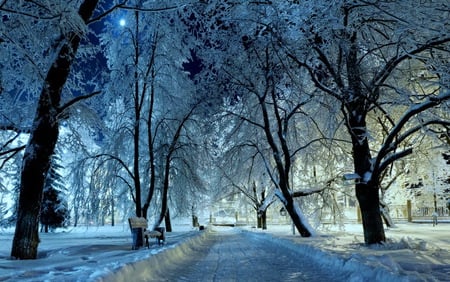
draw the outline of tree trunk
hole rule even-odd
[[[165,216],[165,222],[166,232],[172,232],[172,228],[170,215],[170,211],[168,208]]]
[[[379,193],[378,188],[370,185],[364,184],[356,184],[356,195],[359,202],[360,207],[361,211],[364,234],[365,244],[374,244],[383,242],[386,240],[381,216],[379,198]]]
[[[276,196],[280,199],[289,215],[295,227],[299,233],[302,237],[308,237],[312,236],[312,229],[304,221],[300,214],[300,209],[295,202],[294,199],[289,191],[285,189],[285,191],[282,191],[282,195],[276,193]],[[283,182],[280,183],[283,184]]]
[[[111,226],[115,226],[115,204],[114,197],[111,197]]]
[[[170,160],[171,156],[169,154],[166,158],[164,174],[164,178],[162,190],[161,204],[161,208],[158,220],[157,220],[155,225],[154,228],[158,227],[161,224],[165,217],[167,217],[168,211],[168,192],[169,186]]]
[[[355,184],[355,190],[357,199],[359,203],[361,213],[364,233],[365,244],[372,244],[384,242],[386,240],[381,216],[379,192],[378,177],[375,175],[370,176],[371,170],[371,164],[370,160],[371,158],[366,138],[366,141],[353,143],[354,161],[355,171],[361,178],[358,183]]]
[[[148,209],[149,209],[151,201],[153,197],[155,189],[156,177],[155,153],[153,131],[153,123],[155,96],[155,89],[154,85],[155,79],[155,72],[152,67],[151,78],[152,76],[151,85],[149,100],[149,107],[147,121],[147,129],[148,149],[149,155],[150,175],[150,179],[147,197],[145,202],[143,206],[143,217],[147,218]],[[152,53],[155,54],[155,52]]]
[[[141,112],[141,101],[139,93],[140,92],[139,81],[139,74],[138,70],[139,66],[139,46],[139,42],[137,39],[134,45],[135,50],[134,59],[134,112],[135,116],[133,132],[133,150],[134,148],[133,157],[133,177],[135,192],[135,212],[137,217],[142,217],[141,187],[140,166],[140,134]],[[135,11],[135,29],[134,33],[137,37],[139,33],[139,12]]]
[[[308,237],[313,236],[311,232],[305,224],[304,224],[302,219],[298,213],[297,210],[296,204],[293,199],[291,195],[288,197],[285,196],[285,202],[284,202],[286,210],[290,216],[297,230],[303,238],[304,237]]]
[[[353,153],[354,169],[360,178],[355,185],[355,191],[360,207],[363,225],[365,242],[369,244],[379,243],[385,241],[385,236],[380,212],[379,189],[379,175],[373,175],[372,158],[370,148],[368,141],[368,132],[366,123],[366,119],[372,102],[369,98],[369,93],[364,93],[363,89],[362,77],[358,63],[358,51],[361,49],[357,42],[357,35],[355,31],[350,34],[347,34],[350,45],[346,58],[346,66],[348,78],[348,89],[342,90],[352,95],[347,95],[344,101],[344,105],[347,111],[347,128],[351,137]]]
[[[355,185],[355,191],[357,199],[359,203],[362,219],[365,243],[368,244],[373,244],[385,241],[385,236],[381,217],[379,193],[378,176],[372,174],[373,169],[372,167],[370,150],[366,134],[367,129],[363,112],[356,106],[352,112],[357,114],[351,115],[349,122],[350,126],[349,131],[352,138],[352,142],[354,165],[355,171],[360,178]]]
[[[364,232],[365,244],[371,244],[380,243],[385,241],[385,235],[381,216],[378,179],[378,175],[372,175],[373,170],[372,166],[370,150],[366,134],[367,130],[364,111],[359,108],[361,102],[351,107],[353,115],[349,118],[349,129],[352,139],[354,166],[355,171],[360,178],[355,185],[355,193],[360,207]]]
[[[382,201],[380,201],[380,207],[381,215],[387,227],[393,228],[396,227],[394,222],[391,217],[389,212],[389,208],[387,204]]]
[[[260,228],[262,228],[262,221],[261,214],[258,208],[256,211],[257,226],[258,230]]]
[[[24,155],[22,167],[19,199],[18,214],[11,252],[11,256],[18,259],[36,259],[39,241],[38,230],[39,232],[39,216],[45,179],[50,166],[50,160],[55,148],[59,133],[58,112],[60,104],[61,92],[69,74],[71,65],[73,61],[80,42],[80,35],[76,32],[72,32],[67,35],[67,42],[62,46],[56,59],[49,70],[40,96],[33,124],[31,135]],[[85,0],[81,5],[79,11],[80,16],[86,21],[90,18],[97,4],[98,0]]]
[[[267,213],[265,209],[264,211],[262,211],[260,216],[261,220],[261,227],[263,230],[267,230]]]
[[[179,124],[177,129],[173,137],[167,152],[165,159],[164,174],[164,178],[162,192],[162,198],[161,211],[158,219],[154,227],[158,227],[162,222],[167,213],[168,218],[170,216],[168,213],[168,192],[170,184],[170,170],[171,166],[172,156],[176,150],[176,146],[178,141],[185,122],[189,119],[194,110],[196,106],[194,105],[188,113]],[[169,233],[168,227],[171,231],[171,226],[166,226],[166,229]]]
[[[37,256],[37,248],[39,241],[38,233],[39,223],[39,216],[43,192],[44,182],[50,166],[50,160],[54,150],[58,137],[57,105],[59,107],[59,92],[52,86],[59,83],[60,78],[56,71],[62,66],[56,63],[52,67],[46,80],[47,84],[42,92],[39,102],[33,126],[33,130],[24,155],[22,169],[21,177],[18,214],[15,233],[13,241],[11,256],[20,259],[35,259]],[[59,57],[57,61],[64,60],[68,60]],[[66,44],[66,53],[69,47]],[[66,78],[68,73],[68,68],[67,70]]]
[[[280,142],[280,149],[271,132],[271,125],[266,103],[265,99],[265,95],[259,98],[264,122],[264,131],[268,142],[272,150],[273,158],[276,164],[276,169],[279,175],[278,183],[279,191],[283,195],[277,194],[277,195],[283,203],[293,222],[302,237],[310,237],[312,233],[304,223],[297,210],[290,191],[289,182],[289,175],[291,168],[291,153],[289,152],[288,143],[286,140],[286,128],[281,124],[286,124],[287,120],[282,120],[277,103],[277,98],[274,89],[271,89],[270,94],[271,92],[272,101],[268,104],[272,104],[277,121],[278,127],[277,135]]]

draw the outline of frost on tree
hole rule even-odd
[[[310,98],[314,89],[309,88],[300,81],[294,81],[293,78],[304,78],[304,74],[300,73],[297,68],[284,53],[283,46],[276,42],[277,36],[271,32],[271,22],[278,19],[269,3],[241,5],[228,2],[212,2],[211,4],[193,12],[186,22],[197,28],[195,36],[208,48],[198,48],[198,55],[205,67],[201,81],[208,88],[210,93],[221,93],[222,109],[230,127],[235,127],[230,130],[234,135],[231,151],[241,151],[255,156],[253,160],[261,163],[266,175],[265,181],[271,183],[279,193],[281,199],[300,234],[307,238],[313,233],[292,195],[293,168],[301,162],[301,154],[308,146],[309,138],[318,133],[315,128],[307,125],[308,117],[321,106],[312,102]],[[241,20],[243,16],[255,18],[249,22]],[[236,163],[242,169],[245,165]],[[301,130],[302,126],[309,130]],[[211,97],[213,102],[215,97]]]
[[[336,138],[350,143],[354,173],[360,177],[354,187],[362,214],[365,242],[369,244],[383,242],[385,238],[380,211],[380,181],[382,173],[397,160],[413,153],[414,145],[407,142],[411,136],[418,134],[424,129],[435,129],[450,124],[444,117],[445,110],[429,112],[450,99],[446,60],[449,44],[448,1],[419,2],[407,1],[341,1],[257,2],[238,3],[229,1],[210,1],[188,15],[187,22],[193,22],[193,33],[207,47],[204,52],[199,51],[198,56],[209,68],[209,82],[221,82],[224,87],[217,87],[214,92],[225,93],[224,104],[229,107],[226,112],[243,121],[238,126],[248,123],[262,130],[271,148],[272,160],[266,162],[274,167],[274,179],[288,204],[290,195],[284,187],[289,187],[289,175],[291,164],[288,142],[290,118],[308,108],[310,101],[302,100],[309,96],[312,105],[317,102],[328,107],[324,112],[316,111],[313,126],[319,125],[318,119],[327,112],[334,113],[340,126],[336,132],[347,131]],[[384,120],[381,129],[385,135],[379,139],[373,138],[377,133],[373,126],[374,120]],[[262,151],[260,140],[245,143]],[[422,75],[417,76],[418,68],[422,68]],[[248,105],[254,106],[250,111]]]
[[[105,47],[110,78],[106,86],[108,92],[104,99],[106,104],[112,105],[105,110],[108,118],[104,121],[105,129],[105,145],[100,153],[95,156],[102,165],[116,166],[117,185],[130,193],[134,205],[133,214],[149,218],[161,205],[161,220],[156,220],[158,226],[163,218],[167,219],[169,179],[173,179],[170,175],[177,165],[177,172],[186,171],[182,165],[192,165],[192,157],[189,161],[184,156],[178,155],[176,160],[171,159],[177,149],[189,146],[189,144],[178,145],[182,137],[177,135],[179,123],[184,123],[184,118],[191,110],[192,104],[197,104],[198,98],[193,96],[192,83],[181,67],[184,58],[189,56],[189,49],[185,48],[175,11],[170,9],[161,13],[153,13],[148,9],[138,9],[121,14],[124,25],[117,29],[109,22],[107,32],[102,34],[102,43]],[[188,185],[192,180],[186,177],[184,185]],[[179,48],[174,46],[173,42],[182,42]],[[161,198],[154,195],[161,190]],[[187,202],[188,197],[180,197]],[[176,137],[174,142],[172,136]]]
[[[448,122],[443,118],[442,113],[435,115],[427,113],[450,98],[448,80],[441,78],[448,77],[448,70],[442,67],[444,57],[450,41],[448,34],[440,31],[449,29],[447,22],[448,12],[441,13],[441,9],[448,9],[446,1],[422,2],[403,1],[399,2],[383,1],[368,4],[364,1],[336,1],[331,3],[325,2],[304,3],[302,7],[305,12],[298,19],[299,36],[306,44],[307,49],[297,48],[288,52],[290,57],[309,72],[311,80],[317,88],[338,101],[352,145],[354,172],[361,177],[355,184],[355,190],[362,216],[365,242],[369,244],[383,242],[385,238],[380,212],[379,188],[382,173],[397,160],[413,153],[413,144],[407,144],[409,138],[423,129],[437,127],[441,125],[448,126]],[[369,120],[385,119],[382,129],[386,136],[377,144]],[[426,76],[416,77],[417,67],[421,67]]]
[[[79,45],[81,40],[81,36],[85,30],[74,30],[75,27],[82,27],[88,21],[96,7],[98,1],[85,0],[80,6],[78,12],[72,18],[74,25],[69,25],[67,30],[63,30],[60,48],[44,79],[28,143],[24,155],[21,176],[17,222],[11,252],[11,256],[18,259],[36,259],[39,240],[38,232],[39,222],[39,215],[45,179],[50,166],[50,161],[59,135],[59,116],[63,108],[61,104],[61,93],[67,79]],[[33,13],[39,14],[43,6],[32,3],[24,3],[27,7],[35,5]],[[20,11],[20,7],[14,6],[15,10]]]

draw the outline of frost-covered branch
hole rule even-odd
[[[379,174],[382,173],[386,168],[397,160],[409,155],[413,153],[413,149],[412,148],[408,148],[404,150],[391,155],[387,158],[383,160],[383,161],[379,166],[378,170],[376,171],[378,175]]]
[[[87,24],[92,23],[100,20],[107,16],[116,10],[122,5],[125,5],[127,1],[128,0],[126,0],[121,3],[115,5],[107,10],[102,12],[101,14],[91,18]]]
[[[129,181],[123,177],[119,175],[116,175],[116,177],[117,177],[124,182],[127,187],[128,187],[130,194],[132,197],[133,202],[136,202],[136,198],[135,194],[133,190],[133,187]]]
[[[18,153],[26,148],[26,145],[24,145],[18,147],[3,151],[0,151],[0,156],[3,156],[8,155],[7,157],[3,159],[1,165],[0,164],[0,169],[2,169],[7,162],[11,159]]]
[[[378,169],[383,159],[391,152],[396,149],[400,142],[404,141],[406,138],[415,133],[425,126],[433,124],[443,124],[448,125],[448,122],[439,120],[434,120],[428,121],[423,125],[417,126],[407,131],[403,134],[399,135],[401,131],[408,122],[415,116],[420,113],[437,105],[446,100],[450,100],[450,91],[446,91],[448,92],[436,96],[430,97],[425,102],[418,104],[412,105],[399,120],[394,128],[390,132],[385,141],[383,146],[380,149],[374,164],[374,172],[381,173]],[[395,141],[393,140],[398,139]]]
[[[242,115],[240,115],[231,111],[227,111],[227,113],[238,118],[243,121],[255,126],[259,128],[260,128],[264,129],[264,125],[255,121],[251,120],[251,119],[246,117]]]
[[[293,60],[299,67],[304,68],[307,70],[309,75],[315,86],[319,89],[340,100],[341,99],[332,88],[328,87],[317,78],[316,72],[315,68],[306,63],[299,60],[295,55],[291,53],[287,53],[287,56]]]
[[[407,139],[407,138],[430,125],[440,125],[446,127],[446,126],[450,126],[450,121],[442,120],[428,120],[430,121],[422,122],[421,124],[414,127],[408,130],[404,133],[398,136],[395,141],[391,147],[391,151],[393,150],[392,148],[396,147],[403,141]]]
[[[270,165],[268,161],[264,156],[264,154],[260,151],[259,147],[255,144],[255,147],[257,150],[262,159],[267,172],[268,173],[271,180],[277,188],[278,189],[280,189],[279,184],[273,173]]]
[[[36,14],[24,11],[24,9],[17,10],[10,8],[6,7],[6,1],[4,1],[0,6],[0,11],[7,13],[20,15],[39,20],[51,20],[59,18],[60,16],[59,14],[44,16],[42,13]],[[43,5],[39,5],[41,9],[45,9],[47,12],[51,12],[48,7],[44,7]],[[33,1],[28,1],[31,2],[35,2]]]
[[[437,125],[450,126],[450,121],[438,120],[431,120],[433,121],[428,121],[410,129],[400,136],[393,142],[384,156],[386,157],[389,152],[395,151],[400,143],[410,136],[419,131],[425,127],[429,125]],[[400,152],[395,153],[386,158],[383,159],[379,165],[378,172],[381,173],[391,164],[397,160],[413,153],[413,148],[408,148]]]
[[[80,101],[88,99],[101,93],[101,91],[97,91],[90,93],[90,94],[78,96],[75,98],[69,101],[60,107],[59,107],[58,111],[60,114],[64,112],[66,109]]]
[[[384,83],[391,75],[391,74],[396,68],[399,64],[408,59],[425,51],[450,42],[450,37],[445,37],[443,38],[433,39],[424,44],[418,46],[414,49],[407,52],[401,56],[396,56],[389,60],[386,64],[377,75],[375,75],[369,85],[377,86],[378,87],[384,84]]]
[[[178,9],[186,5],[186,4],[162,7],[156,7],[150,8],[142,7],[127,5],[127,0],[115,5],[107,10],[96,16],[91,19],[88,23],[92,23],[98,21],[99,21],[113,12],[118,9],[129,10],[147,12],[160,12]]]
[[[259,213],[264,212],[269,206],[275,202],[275,197],[277,193],[278,189],[275,189],[267,196],[261,204],[261,205],[258,210]]]
[[[291,193],[292,197],[296,198],[297,197],[301,197],[308,196],[313,194],[320,193],[330,187],[327,186],[325,187],[316,189],[312,189],[299,191],[295,191]]]
[[[102,153],[104,154],[99,154],[89,157],[91,159],[99,158],[103,157],[107,157],[108,159],[117,161],[121,166],[123,168],[124,168],[128,175],[133,179],[135,178],[132,172],[128,167],[127,165],[123,160],[116,156],[110,154]]]
[[[290,155],[291,158],[295,157],[296,154],[301,151],[307,148],[317,142],[320,142],[325,140],[334,141],[340,141],[337,139],[325,138],[316,138],[309,141],[304,145],[298,148],[291,154]],[[348,142],[345,140],[339,140],[341,141],[345,141]]]

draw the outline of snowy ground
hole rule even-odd
[[[0,230],[0,281],[138,281],[144,277],[149,281],[161,281],[151,268],[163,269],[168,264],[189,259],[202,243],[208,240],[215,234],[222,234],[231,231],[244,234],[241,240],[257,240],[268,246],[270,243],[306,256],[318,266],[329,269],[331,273],[346,272],[345,280],[350,281],[450,281],[450,223],[433,227],[429,224],[399,224],[398,228],[386,230],[389,241],[386,245],[369,248],[363,245],[362,228],[358,225],[347,225],[344,230],[327,231],[314,238],[305,239],[293,234],[290,226],[271,226],[265,231],[248,228],[237,229],[213,228],[215,232],[198,231],[186,226],[176,227],[176,232],[168,234],[165,246],[159,246],[153,241],[150,250],[143,248],[136,251],[131,251],[131,235],[127,224],[114,227],[97,227],[71,229],[54,233],[42,234],[38,260],[15,261],[9,259],[13,230]],[[234,258],[237,262],[243,260],[253,252],[242,251],[240,257]],[[272,265],[267,265],[267,272],[277,271]]]
[[[332,268],[346,270],[355,273],[348,279],[355,281],[450,281],[450,223],[445,223],[434,227],[429,223],[420,224],[414,223],[398,224],[396,228],[387,229],[386,234],[388,241],[385,245],[369,247],[365,246],[361,225],[352,224],[344,226],[345,230],[332,230],[324,232],[314,238],[304,238],[292,235],[292,228],[286,226],[282,227],[269,227],[268,236],[281,243],[297,249],[302,253],[307,253],[320,264]]]

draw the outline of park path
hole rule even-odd
[[[265,281],[343,281],[343,277],[320,268],[314,262],[290,249],[276,243],[265,236],[259,236],[235,229],[221,232],[213,232],[182,257],[185,258],[174,262],[169,265],[164,265],[159,271],[159,277],[149,277],[149,281]]]

